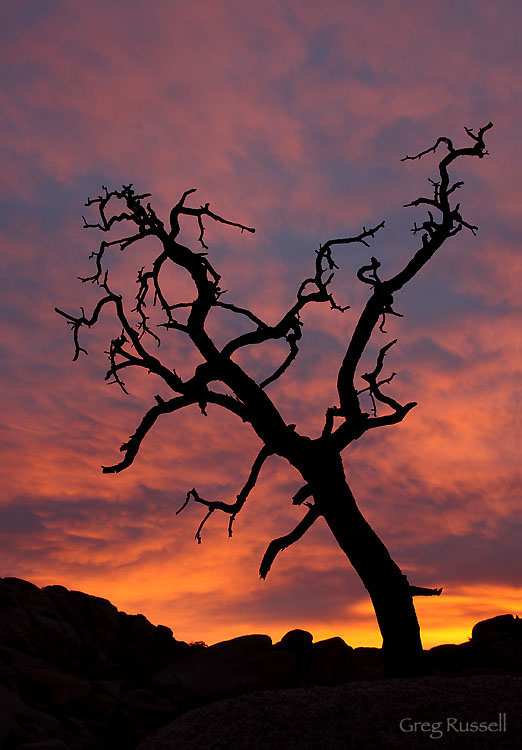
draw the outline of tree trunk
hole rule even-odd
[[[313,488],[314,499],[339,545],[359,575],[372,600],[383,641],[382,648],[386,672],[391,676],[403,676],[422,673],[423,669],[423,653],[419,626],[407,578],[392,559],[386,547],[362,515],[346,480],[341,456],[320,450],[320,454],[306,473],[308,481]]]

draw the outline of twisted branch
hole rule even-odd
[[[360,376],[369,383],[368,388],[358,392],[361,393],[368,389],[372,402],[372,413],[374,418],[377,418],[376,400],[389,406],[393,409],[393,413],[384,419],[392,419],[392,421],[375,423],[375,419],[368,419],[365,425],[366,429],[370,429],[381,424],[394,424],[402,421],[408,412],[417,405],[416,402],[411,402],[403,406],[393,398],[382,393],[380,387],[384,384],[388,384],[394,378],[396,373],[392,373],[389,377],[379,381],[377,379],[382,370],[384,359],[389,349],[396,343],[397,338],[381,348],[378,355],[376,365],[373,371]]]
[[[188,196],[196,191],[195,187],[184,192],[179,202],[172,209],[170,215],[171,237],[175,238],[180,232],[179,215],[197,216],[200,233],[198,240],[205,250],[208,248],[203,239],[205,230],[202,220],[202,216],[207,216],[217,222],[234,227],[239,228],[241,232],[246,231],[254,233],[256,229],[247,226],[240,223],[227,220],[210,210],[210,202],[198,208],[185,207],[185,200]]]
[[[356,236],[329,240],[316,251],[315,272],[313,276],[305,278],[298,288],[296,301],[275,326],[268,326],[259,320],[255,320],[258,326],[256,330],[241,335],[227,343],[220,352],[224,357],[229,357],[240,348],[245,346],[263,343],[269,340],[274,340],[284,338],[289,345],[290,350],[286,358],[273,374],[260,383],[260,387],[264,388],[279,378],[288,368],[299,352],[297,343],[300,339],[302,323],[300,319],[300,314],[304,307],[311,302],[330,302],[330,308],[344,312],[349,306],[343,307],[337,304],[329,290],[329,286],[334,276],[334,271],[338,268],[332,256],[331,250],[334,245],[360,243],[368,246],[367,238],[373,238],[377,232],[384,226],[384,221],[376,226],[369,229],[363,228],[362,232]],[[306,291],[310,286],[314,287],[314,291]]]
[[[340,445],[345,445],[361,436],[369,427],[397,423],[413,406],[413,402],[397,409],[390,403],[395,410],[395,414],[369,420],[361,408],[355,383],[356,370],[372,334],[382,316],[380,328],[383,332],[386,314],[399,315],[393,308],[393,295],[414,277],[430,259],[439,247],[449,238],[457,234],[464,227],[475,233],[476,227],[463,219],[460,213],[460,205],[450,206],[449,196],[462,186],[462,181],[450,182],[448,168],[457,159],[464,156],[477,156],[482,159],[487,153],[483,138],[485,133],[493,126],[490,122],[475,134],[468,127],[465,132],[473,141],[473,146],[457,149],[449,138],[440,137],[433,146],[413,156],[407,156],[402,161],[419,159],[425,155],[436,151],[443,144],[448,151],[439,163],[439,180],[431,181],[434,188],[433,198],[419,198],[408,204],[415,206],[425,204],[441,211],[441,218],[437,220],[429,209],[428,217],[420,226],[414,224],[413,233],[422,232],[422,245],[402,270],[390,279],[382,281],[377,275],[378,261],[373,257],[370,265],[359,269],[358,276],[361,281],[372,286],[373,291],[356,325],[338,374],[337,386],[341,413],[350,424],[339,428],[335,433]],[[373,396],[377,392],[374,387]]]

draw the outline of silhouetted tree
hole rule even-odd
[[[487,153],[483,137],[492,122],[475,132],[465,129],[472,143],[468,147],[455,148],[450,138],[440,137],[432,147],[403,160],[416,159],[444,147],[445,153],[438,166],[439,175],[431,197],[418,197],[407,206],[427,206],[427,218],[411,230],[421,236],[421,246],[403,268],[388,280],[379,277],[380,262],[374,257],[356,273],[359,280],[370,287],[370,296],[354,328],[337,377],[338,403],[327,409],[321,435],[310,437],[299,433],[294,425],[286,423],[268,394],[269,385],[285,374],[297,355],[302,326],[301,311],[311,303],[328,302],[332,309],[343,311],[333,298],[330,287],[336,266],[332,253],[334,246],[368,242],[383,226],[383,222],[354,236],[328,240],[316,253],[314,270],[299,286],[295,302],[275,325],[270,325],[252,311],[224,301],[219,275],[206,256],[204,218],[253,233],[254,229],[223,218],[212,211],[209,202],[199,208],[187,207],[186,200],[195,190],[187,190],[170,212],[170,227],[166,227],[146,200],[150,194],[137,194],[130,185],[111,191],[104,187],[103,195],[86,201],[99,212],[99,223],[83,223],[107,233],[119,224],[133,225],[133,231],[122,238],[103,241],[95,253],[96,273],[80,280],[98,284],[104,293],[89,318],[83,310],[78,317],[57,309],[67,320],[74,335],[75,361],[83,350],[78,340],[81,327],[95,325],[104,307],[112,305],[123,332],[111,342],[108,354],[111,366],[105,378],[126,390],[121,375],[126,368],[141,368],[160,377],[174,395],[167,400],[158,395],[133,434],[119,449],[124,455],[120,462],[102,468],[105,473],[121,472],[132,464],[144,439],[160,415],[171,414],[196,403],[204,414],[208,404],[216,404],[251,425],[262,444],[245,484],[233,502],[203,499],[194,487],[187,494],[181,510],[192,500],[207,509],[195,536],[200,542],[203,525],[216,510],[229,514],[229,536],[234,521],[255,485],[266,458],[274,454],[284,458],[301,475],[303,484],[292,499],[293,504],[307,508],[302,519],[291,532],[270,542],[261,562],[260,575],[265,578],[277,554],[301,538],[321,515],[361,579],[371,598],[383,639],[383,651],[389,672],[395,674],[418,670],[422,652],[419,627],[412,599],[416,595],[439,595],[441,590],[412,586],[360,511],[346,480],[342,457],[344,449],[371,429],[400,423],[417,404],[413,401],[403,404],[384,392],[394,376],[382,377],[384,359],[395,340],[381,347],[373,371],[361,375],[364,388],[355,383],[362,355],[376,326],[382,330],[386,315],[397,315],[393,308],[395,294],[411,281],[444,242],[465,228],[475,233],[476,227],[463,220],[459,204],[452,205],[449,198],[464,183],[451,181],[448,169],[458,159],[465,156],[483,157]],[[161,250],[149,268],[138,272],[138,290],[131,318],[122,297],[111,289],[103,264],[105,251],[115,246],[124,249],[151,236],[158,239]],[[164,331],[174,330],[191,340],[203,359],[186,381],[155,354],[161,338],[150,326],[146,305],[151,299],[162,308]],[[244,347],[280,339],[287,341],[288,354],[278,368],[262,382],[256,382],[233,358]],[[205,327],[212,308],[222,308],[246,319],[253,328],[219,347]],[[161,280],[161,271],[169,263],[187,271],[194,284],[194,297],[189,303],[171,299]],[[178,241],[181,217],[196,218],[202,252],[193,251]],[[365,392],[372,398],[371,414],[362,410],[360,395]],[[112,213],[119,200],[126,208],[120,213]],[[227,393],[216,389],[215,383],[226,386]],[[184,323],[179,316],[183,310],[188,313]]]

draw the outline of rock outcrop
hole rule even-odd
[[[154,627],[143,615],[128,615],[117,610],[109,601],[59,586],[49,586],[41,589],[28,582],[13,578],[0,579],[0,748],[27,750],[32,747],[53,750],[88,750],[92,748],[131,748],[151,730],[179,714],[179,707],[150,686],[150,679],[155,673],[187,655],[202,649],[175,640],[171,630],[163,626]]]
[[[189,712],[151,735],[139,746],[138,750],[284,750],[425,750],[439,745],[447,750],[519,750],[522,727],[522,678],[508,675],[481,675],[467,678],[429,677],[354,682],[335,687],[313,687],[261,692],[221,701]]]
[[[242,726],[250,716],[261,738],[250,745],[248,726],[241,729],[244,745],[235,745],[239,750],[282,745],[259,744],[266,735],[259,727],[270,712],[273,727],[290,709],[295,710],[294,733],[297,738],[323,701],[352,701],[349,716],[366,722],[371,701],[382,701],[384,710],[401,699],[397,689],[402,684],[408,697],[412,681],[385,680],[379,648],[353,648],[337,637],[314,643],[312,634],[302,630],[291,630],[275,646],[267,635],[247,635],[207,647],[177,641],[168,627],[152,625],[143,615],[129,615],[118,611],[109,601],[59,586],[39,587],[15,578],[0,579],[0,749],[10,750],[131,750],[143,741],[143,749],[232,747],[228,744],[204,744],[207,723],[229,721],[236,710]],[[522,622],[511,615],[502,615],[474,626],[471,640],[464,644],[439,646],[426,653],[426,669],[434,677],[418,678],[423,691],[430,679],[434,688],[456,679],[466,695],[467,685],[480,685],[486,691],[494,684],[507,694],[522,675]],[[302,744],[298,747],[342,747],[335,744]],[[299,718],[309,701],[310,717]],[[222,724],[222,738],[234,730]],[[150,735],[154,730],[167,725],[164,734]]]

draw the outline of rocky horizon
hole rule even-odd
[[[340,690],[371,692],[368,681],[387,686],[379,648],[351,647],[338,637],[314,642],[312,634],[301,629],[288,632],[277,645],[266,635],[246,635],[209,646],[176,641],[170,627],[152,625],[143,614],[131,615],[119,611],[107,600],[57,585],[40,588],[25,580],[0,577],[0,747],[10,750],[131,750],[143,742],[143,748],[198,747],[185,738],[182,745],[172,739],[194,714],[217,711],[206,707],[237,699],[258,706],[260,691],[267,691],[269,705],[278,700],[279,691],[290,692],[294,701],[303,690],[302,701],[313,700],[306,691]],[[403,681],[423,680],[423,690],[442,689],[440,680],[459,680],[462,689],[476,679],[481,686],[495,682],[496,695],[508,679],[510,695],[514,682],[520,684],[522,672],[522,621],[509,613],[475,624],[469,641],[462,644],[445,644],[426,650],[426,670],[430,676]],[[250,748],[252,739],[244,740]]]

